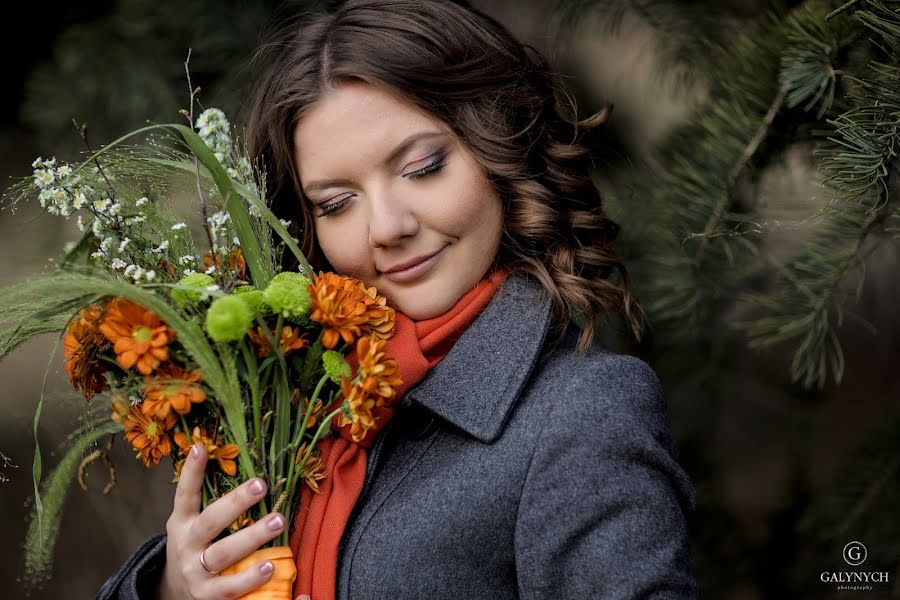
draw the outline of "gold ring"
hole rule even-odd
[[[205,561],[205,550],[209,548],[204,548],[199,555],[199,560],[202,566],[208,573],[216,575],[220,571],[215,571],[209,568]]]

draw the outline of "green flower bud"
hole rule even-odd
[[[296,283],[301,285],[304,287],[308,286],[311,282],[309,278],[297,272],[287,271],[278,274],[273,277],[272,282],[279,281],[287,281]]]
[[[201,293],[197,291],[173,288],[170,293],[172,299],[179,308],[183,308],[190,303],[200,303]],[[215,280],[211,276],[204,273],[194,273],[183,278],[176,283],[180,285],[188,286],[198,288],[205,288],[215,284]]]
[[[327,375],[335,384],[341,384],[341,375],[345,375],[348,379],[352,377],[352,370],[342,353],[332,350],[326,350],[322,356],[323,364]]]
[[[228,295],[216,298],[210,306],[206,315],[205,327],[210,338],[217,342],[239,341],[253,325],[253,311],[241,297]]]
[[[286,278],[279,280],[273,279],[269,285],[263,293],[263,298],[276,314],[281,314],[289,321],[300,324],[302,319],[309,311],[311,303],[311,298],[305,284],[296,281],[291,281]]]
[[[272,314],[272,308],[265,302],[263,292],[258,290],[253,289],[238,293],[237,289],[233,293],[243,301],[255,312],[265,317]]]
[[[233,295],[238,295],[254,291],[257,291],[255,287],[251,285],[243,285],[234,289],[232,292]]]

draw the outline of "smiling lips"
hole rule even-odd
[[[407,263],[401,263],[398,267],[394,267],[391,271],[384,271],[383,273],[386,278],[397,283],[404,283],[412,281],[420,277],[430,270],[443,253],[447,246],[446,245],[433,255],[422,257],[418,257]]]

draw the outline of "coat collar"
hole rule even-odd
[[[512,272],[483,311],[456,342],[446,356],[432,368],[422,381],[404,394],[400,405],[407,407],[416,402],[485,443],[493,442],[503,430],[509,413],[536,363],[549,328],[552,304],[550,296],[539,282],[527,274]]]

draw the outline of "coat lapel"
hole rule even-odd
[[[552,312],[552,301],[543,286],[528,274],[512,272],[490,302],[444,357],[419,384],[408,391],[401,400],[403,407],[418,403],[485,443],[490,443],[497,439],[505,426],[508,415],[538,358],[549,328]]]

